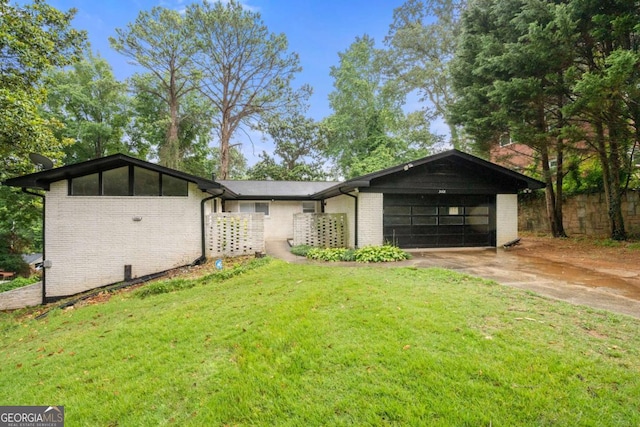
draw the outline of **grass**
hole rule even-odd
[[[14,405],[64,405],[68,424],[81,426],[150,425],[403,425],[508,426],[640,425],[640,320],[548,300],[526,292],[444,270],[372,267],[351,268],[292,264],[274,261],[219,281],[212,276],[166,287],[168,293],[142,295],[140,290],[114,295],[108,303],[52,312],[45,320],[32,320],[24,312],[0,315],[2,374],[0,378],[0,403]]]

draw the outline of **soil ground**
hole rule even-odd
[[[608,240],[557,238],[533,236],[524,236],[520,244],[508,250],[513,254],[518,256],[549,260],[573,267],[583,274],[591,272],[594,279],[601,275],[606,282],[600,284],[607,287],[620,290],[626,296],[640,301],[640,242],[615,242]],[[562,273],[565,280],[571,280],[573,272],[569,269],[565,269]],[[608,275],[610,280],[605,280]]]

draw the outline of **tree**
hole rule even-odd
[[[633,172],[633,153],[640,145],[640,106],[637,101],[640,94],[640,54],[639,29],[640,11],[635,2],[620,0],[605,3],[589,0],[572,0],[574,18],[579,22],[578,56],[575,67],[572,102],[565,109],[573,118],[574,136],[588,143],[598,156],[602,170],[603,186],[608,207],[608,215],[611,227],[611,238],[622,241],[627,235],[622,214],[622,196]]]
[[[27,159],[29,152],[40,152],[54,157],[60,152],[64,142],[55,138],[52,129],[60,125],[55,121],[49,120],[41,115],[39,108],[46,98],[46,91],[42,84],[42,76],[49,67],[59,67],[71,64],[80,58],[87,34],[70,28],[70,24],[75,13],[73,9],[65,13],[46,5],[43,1],[37,0],[32,4],[21,6],[10,6],[6,0],[0,0],[0,123],[0,181],[11,175],[28,172],[33,170]]]
[[[212,137],[211,122],[212,109],[208,102],[197,92],[192,92],[182,97],[180,105],[181,116],[178,126],[177,133],[178,137],[176,149],[180,160],[177,169],[200,176],[209,176],[216,170],[212,164],[217,164],[212,157],[214,150],[209,146]],[[166,130],[169,124],[170,116],[166,102],[147,91],[140,90],[135,92],[132,103],[134,115],[132,122],[128,130],[128,135],[131,140],[130,145],[136,146],[140,155],[146,150],[143,157],[161,157],[163,147],[166,141]],[[150,74],[134,76],[134,85],[140,85],[151,88],[159,83]]]
[[[124,134],[128,121],[129,112],[126,91],[126,84],[117,81],[108,62],[100,57],[88,52],[84,60],[76,63],[71,69],[60,69],[48,74],[48,95],[46,105],[48,111],[65,126],[60,132],[65,138],[75,139],[75,143],[65,148],[65,163],[74,163],[102,157],[112,154],[122,152],[131,154],[131,149],[124,142]]]
[[[271,138],[275,145],[274,157],[264,151],[260,156],[261,160],[248,171],[248,176],[252,179],[266,180],[264,179],[297,181],[308,180],[321,180],[326,177],[326,173],[323,169],[323,163],[320,157],[324,139],[320,125],[313,120],[304,116],[299,112],[295,112],[292,116],[282,117],[278,116],[266,118],[259,129]],[[278,157],[281,163],[276,162]]]
[[[387,36],[384,41],[387,49],[384,53],[385,71],[391,79],[396,79],[406,94],[417,91],[421,102],[429,103],[431,107],[425,107],[423,113],[432,118],[439,117],[445,120],[449,128],[451,144],[458,149],[461,144],[457,128],[447,116],[447,109],[455,101],[455,93],[451,86],[449,67],[455,52],[457,41],[460,31],[460,15],[466,6],[467,0],[407,0],[403,5],[394,10],[392,23]]]
[[[69,142],[57,139],[53,132],[61,124],[43,116],[40,109],[46,98],[46,91],[42,84],[42,76],[49,67],[59,67],[69,65],[79,59],[86,40],[86,33],[70,28],[75,11],[62,12],[38,0],[31,4],[16,6],[9,4],[7,0],[0,0],[0,124],[0,182],[10,177],[35,171],[28,159],[28,153],[37,152],[54,159],[61,159],[63,146]],[[31,242],[40,217],[41,200],[23,195],[3,185],[0,189],[0,233],[15,241],[27,239]],[[14,251],[28,250],[30,245],[20,247],[16,244]]]
[[[538,152],[543,178],[547,185],[545,189],[548,215],[553,236],[565,237],[562,215],[562,190],[565,171],[563,161],[566,149],[563,131],[567,125],[563,112],[569,96],[568,74],[575,58],[575,24],[566,5],[550,3],[544,0],[513,0],[509,1],[485,0],[471,3],[461,19],[464,27],[453,67],[453,79],[459,100],[450,108],[453,122],[464,126],[467,133],[475,138],[482,151],[487,152],[491,144],[495,144],[501,134],[508,133],[515,141],[529,146]],[[549,163],[552,153],[556,154],[557,164],[554,174]]]
[[[179,12],[155,6],[151,11],[141,11],[134,23],[128,25],[126,29],[116,29],[117,36],[109,39],[112,47],[120,53],[130,58],[138,65],[148,70],[148,75],[137,75],[132,78],[132,85],[135,92],[144,93],[161,101],[166,112],[166,122],[163,128],[165,137],[158,151],[160,163],[170,168],[179,168],[181,160],[179,130],[180,122],[186,117],[181,104],[187,96],[198,89],[200,74],[193,65],[192,58],[196,55],[197,49],[192,28],[189,23]]]
[[[329,94],[329,100],[333,113],[324,122],[327,132],[327,153],[336,163],[339,175],[349,178],[384,168],[400,162],[414,158],[423,153],[423,149],[433,144],[434,140],[431,135],[413,133],[414,137],[420,135],[426,139],[419,141],[412,141],[402,138],[402,134],[409,136],[407,120],[402,109],[405,100],[404,95],[395,81],[385,81],[379,59],[379,51],[375,48],[373,39],[366,35],[356,39],[345,52],[339,53],[339,65],[332,67],[330,73],[334,80],[334,91]]]
[[[227,179],[229,175],[230,151],[235,144],[231,141],[238,130],[255,125],[255,120],[267,114],[283,113],[290,108],[295,109],[309,97],[311,91],[308,85],[294,91],[291,86],[293,79],[300,70],[298,55],[288,52],[288,43],[284,34],[271,34],[261,20],[260,14],[246,10],[235,0],[227,2],[205,2],[188,6],[186,12],[197,38],[198,51],[193,60],[202,72],[201,92],[216,110],[213,120],[220,144],[220,167],[218,175],[219,179]]]

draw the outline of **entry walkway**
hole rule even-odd
[[[401,262],[378,264],[387,267],[412,266],[422,268],[436,267],[448,269],[495,281],[501,284],[535,292],[544,296],[572,303],[610,311],[640,318],[640,279],[580,269],[564,263],[537,258],[519,256],[514,252],[501,249],[490,248],[488,249],[441,250],[410,250],[413,259]],[[294,263],[308,263],[306,259],[291,254],[287,241],[266,241],[266,251],[268,255]],[[344,263],[345,266],[363,266],[357,263]]]

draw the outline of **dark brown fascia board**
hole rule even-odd
[[[109,156],[38,172],[18,177],[5,180],[2,185],[26,188],[34,188],[38,189],[49,190],[49,183],[85,175],[103,170],[132,165],[155,171],[188,181],[196,184],[200,190],[216,195],[223,190],[227,193],[233,193],[224,188],[222,185],[214,181],[141,160],[122,154],[115,154]]]
[[[312,196],[316,199],[323,199],[339,195],[343,192],[349,192],[359,188],[364,188],[369,187],[372,180],[395,173],[408,170],[414,167],[429,163],[449,157],[457,157],[462,159],[485,167],[497,173],[501,173],[524,183],[529,189],[540,189],[546,187],[545,183],[496,164],[490,162],[480,158],[458,150],[452,149],[413,161],[407,162],[382,170],[351,179],[328,189],[317,193]]]

